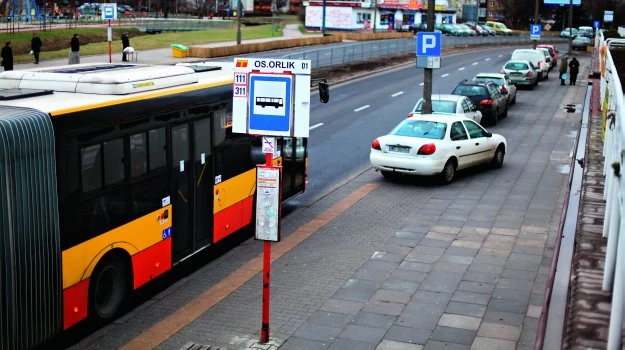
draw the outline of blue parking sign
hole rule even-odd
[[[441,39],[441,32],[417,32],[416,53],[417,56],[436,57],[441,57],[441,48],[442,44]]]

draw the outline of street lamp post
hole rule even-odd
[[[573,30],[573,0],[569,0],[569,41],[568,39],[569,44],[568,51],[568,55],[571,56],[572,54],[572,50]]]
[[[325,36],[325,31],[326,27],[325,22],[326,24],[326,0],[323,0],[322,9],[322,20],[321,31],[323,36]]]

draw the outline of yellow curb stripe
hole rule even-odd
[[[215,305],[224,299],[262,271],[262,264],[263,258],[261,253],[201,294],[190,301],[175,312],[143,332],[122,347],[121,350],[138,349],[151,349],[156,347],[168,338],[193,321]],[[345,198],[338,202],[318,216],[299,228],[285,239],[272,245],[272,261],[275,261],[337,217],[378,187],[378,184],[365,184],[357,189]]]

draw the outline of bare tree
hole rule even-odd
[[[506,24],[513,28],[517,28],[527,26],[530,21],[530,17],[532,17],[534,12],[534,0],[500,0],[499,3],[500,5],[498,10],[505,15],[505,20]]]

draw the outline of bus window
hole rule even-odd
[[[166,163],[166,154],[167,148],[166,133],[165,128],[160,128],[158,129],[150,130],[148,134],[149,142],[149,165],[150,171],[160,168],[165,167]]]
[[[146,140],[146,133],[141,133],[139,134],[131,135],[129,140],[130,150],[131,178],[135,178],[144,175],[147,171],[147,163]]]
[[[101,146],[100,144],[82,148],[81,152],[82,170],[82,188],[83,192],[88,192],[100,188],[102,184],[102,171],[100,159],[101,155]]]
[[[111,141],[103,142],[104,157],[105,185],[110,185],[118,183],[124,179],[124,154],[123,139],[119,138]]]

